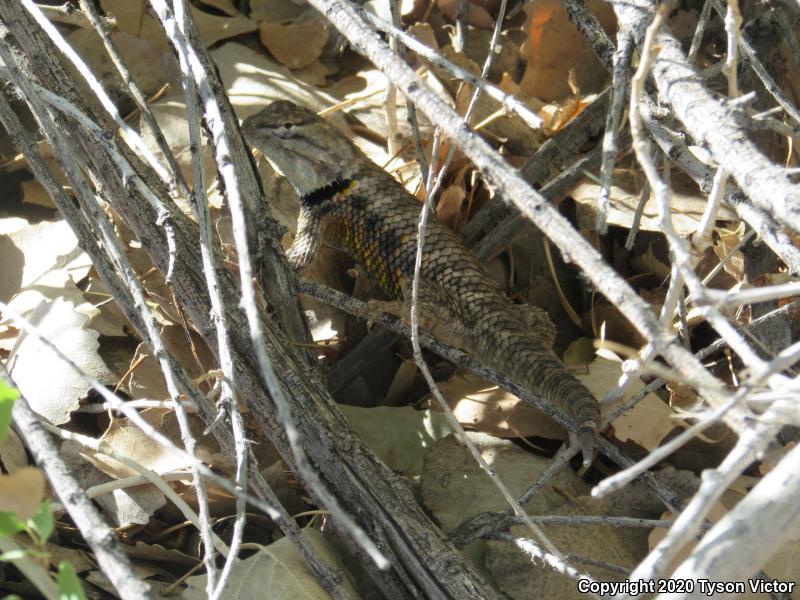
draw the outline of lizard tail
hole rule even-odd
[[[593,395],[559,360],[550,350],[536,348],[517,339],[516,350],[505,356],[515,356],[519,358],[510,370],[517,381],[533,392],[539,395],[570,418],[575,425],[575,432],[582,452],[584,465],[588,466],[593,460],[596,442],[601,416],[599,404]]]
[[[494,305],[480,307],[476,312],[477,317],[470,320],[473,324],[472,331],[479,355],[495,368],[507,374],[518,383],[557,408],[572,421],[583,456],[584,464],[588,465],[592,460],[601,417],[599,404],[590,391],[565,367],[548,346],[525,329],[520,324],[506,308],[499,309]]]

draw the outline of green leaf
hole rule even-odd
[[[11,561],[18,560],[24,557],[26,553],[23,549],[13,549],[0,554],[0,561]]]
[[[19,392],[14,388],[9,386],[2,380],[0,380],[0,443],[5,437],[11,422],[13,405],[16,400],[19,396]]]
[[[25,526],[16,516],[15,513],[9,512],[0,512],[0,536],[4,536],[11,535],[20,531],[24,530]]]
[[[54,521],[50,507],[49,500],[44,500],[39,505],[35,514],[31,518],[27,520],[27,526],[36,533],[41,542],[45,542],[52,533],[54,526]]]
[[[22,600],[21,597],[15,594],[11,594],[4,597],[3,600]]]
[[[87,600],[82,587],[73,567],[68,561],[62,560],[59,564],[59,569],[57,578],[57,582],[60,600]]]

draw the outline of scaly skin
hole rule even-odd
[[[332,228],[337,244],[376,279],[389,296],[402,300],[408,296],[413,275],[420,204],[402,186],[359,151],[341,132],[311,111],[287,101],[276,101],[244,121],[242,128],[247,140],[278,166],[302,199],[297,235],[287,257],[296,269],[310,264],[328,227]],[[468,338],[467,351],[480,361],[501,372],[561,410],[574,422],[586,464],[591,460],[600,418],[599,405],[591,393],[564,367],[552,351],[555,329],[547,314],[538,307],[513,304],[456,235],[435,219],[430,219],[426,229],[420,288],[420,306],[448,316]]]

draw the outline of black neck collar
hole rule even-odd
[[[332,198],[332,197],[348,188],[352,184],[352,179],[338,179],[330,183],[314,190],[302,196],[300,199],[301,204],[306,207],[312,207],[322,203]]]

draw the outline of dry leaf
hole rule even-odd
[[[25,181],[21,183],[24,203],[33,204],[46,207],[47,208],[54,208],[54,205],[50,196],[42,185],[36,180],[29,181]]]
[[[596,58],[582,35],[569,20],[558,0],[534,0],[526,5],[528,39],[521,49],[529,62],[519,85],[526,95],[549,101],[562,99],[572,94],[568,81],[570,69],[574,69],[578,86],[584,93],[597,91],[608,76]],[[612,9],[598,0],[590,0],[586,5],[596,15],[606,31],[613,35],[615,21]]]
[[[19,437],[13,429],[7,429],[5,437],[0,445],[0,463],[2,463],[3,470],[7,473],[12,473],[24,467],[28,467],[28,460],[24,445]]]
[[[101,0],[101,6],[104,12],[112,14],[116,19],[118,30],[140,38],[151,40],[164,45],[166,51],[166,39],[160,21],[151,14],[149,3],[144,0]],[[212,45],[219,41],[254,31],[258,28],[256,21],[245,18],[212,15],[190,4],[189,8],[196,24],[201,40],[208,46]]]
[[[559,573],[538,561],[531,561],[530,554],[509,543],[488,541],[486,563],[501,590],[514,600],[526,600],[532,598],[557,598],[561,600],[585,600],[586,594],[579,591],[575,581],[572,577]],[[624,528],[604,526],[599,524],[584,524],[578,527],[555,525],[541,525],[546,537],[562,552],[632,569],[641,558],[636,538],[630,536]],[[549,513],[554,515],[575,516],[589,515],[600,516],[607,513],[607,504],[586,496],[580,496]],[[598,581],[623,581],[626,575],[606,569],[599,565],[583,564],[580,569]],[[531,532],[526,526],[511,527],[511,534],[520,538],[530,538]]]
[[[41,470],[33,467],[24,467],[8,475],[0,475],[0,512],[14,512],[19,520],[24,521],[32,517],[36,512],[44,497],[45,489],[45,479]]]
[[[416,380],[417,374],[417,366],[414,360],[410,358],[402,361],[393,378],[389,388],[384,397],[381,403],[386,406],[395,406],[399,407],[408,404],[407,394]]]
[[[282,22],[295,20],[309,10],[309,5],[303,0],[249,0],[250,12],[250,18],[256,20],[264,20],[272,22]]]
[[[590,338],[582,337],[570,343],[563,355],[563,362],[569,366],[575,365],[577,366],[586,367],[595,360],[595,354],[594,339]]]
[[[234,6],[234,0],[202,0],[202,4],[215,8],[229,16],[243,17],[244,15]]]
[[[435,50],[439,48],[439,46],[433,29],[429,23],[415,23],[406,30],[406,33],[430,48]]]
[[[494,25],[494,20],[488,10],[484,6],[486,3],[474,0],[470,2],[469,13],[469,24],[475,27],[486,29],[491,29]],[[458,12],[459,0],[437,0],[437,4],[444,15],[451,19],[455,19]]]
[[[424,505],[445,530],[453,529],[470,517],[484,511],[503,512],[508,506],[507,501],[472,456],[469,450],[452,434],[434,443],[426,455],[421,481],[421,491]],[[511,441],[499,439],[483,433],[467,432],[468,436],[486,462],[494,469],[498,478],[504,482],[513,496],[517,497],[551,465],[551,459],[543,458],[520,448]],[[524,507],[533,514],[546,514],[565,503],[567,497],[588,494],[588,485],[580,479],[569,469],[562,469]]]
[[[115,419],[100,439],[120,454],[156,473],[164,473],[189,468],[190,464],[183,456],[154,442],[139,426],[126,419]],[[142,411],[140,415],[158,431],[179,443],[180,438],[174,413],[171,409],[154,408]],[[138,475],[138,472],[108,456],[98,454],[88,457],[100,470],[114,478],[122,478]],[[205,457],[208,461],[209,453],[203,446],[198,446],[197,453],[201,460]],[[201,427],[196,428],[202,432]]]
[[[464,221],[463,216],[462,209],[466,196],[464,188],[460,185],[451,185],[442,191],[437,206],[437,218],[450,229],[456,232],[460,231]]]
[[[49,288],[60,288],[71,278],[77,282],[86,275],[91,265],[87,255],[80,249],[76,238],[69,225],[64,221],[43,221],[36,224],[21,227],[6,236],[0,235],[0,272],[3,276],[0,280],[0,300],[6,302],[22,290],[29,287],[38,290],[40,298],[44,297]]]
[[[677,174],[672,177],[673,188],[670,195],[673,225],[680,236],[688,236],[696,230],[707,205],[707,198],[699,192],[694,185]],[[632,226],[634,214],[639,203],[643,180],[628,171],[616,171],[610,191],[610,208],[608,212],[608,224],[628,228]],[[593,181],[584,180],[573,188],[569,194],[579,205],[579,226],[590,229],[593,227],[600,190],[600,185]],[[660,218],[655,198],[652,191],[645,204],[639,228],[643,231],[661,232]],[[718,220],[734,221],[738,217],[729,209],[722,207],[718,213]]]
[[[232,570],[231,581],[235,583],[229,593],[238,598],[250,598],[267,597],[273,600],[292,600],[298,598],[309,600],[328,600],[331,596],[320,584],[295,546],[288,538],[281,538],[253,555],[236,563]],[[301,531],[317,552],[317,557],[322,559],[330,568],[343,575],[341,583],[347,597],[357,598],[358,594],[352,585],[344,567],[339,560],[337,554],[318,530],[306,528]],[[187,587],[180,596],[185,600],[206,599],[206,574],[187,578]]]
[[[630,440],[649,450],[656,448],[663,439],[677,425],[672,419],[673,411],[655,395],[650,393],[631,410],[616,419],[612,424],[617,439],[624,442]],[[616,385],[622,374],[621,362],[615,362],[599,356],[589,365],[588,374],[578,373],[577,377],[597,398],[601,398]],[[630,398],[645,386],[637,377],[628,389],[626,398]]]
[[[742,226],[734,230],[729,230],[721,228],[717,228],[718,238],[713,245],[713,250],[716,256],[721,260],[728,255],[737,244],[739,244],[744,233],[744,227]],[[727,261],[723,267],[726,272],[739,282],[744,281],[744,258],[740,249]]]
[[[670,266],[656,258],[653,251],[653,245],[651,241],[648,245],[646,252],[643,254],[636,254],[632,256],[630,260],[631,266],[635,268],[640,274],[654,274],[659,280],[664,281],[670,277],[671,271]]]
[[[262,22],[259,26],[259,37],[262,43],[278,61],[292,69],[297,69],[308,66],[319,57],[328,40],[328,28],[321,20],[313,20],[303,23],[293,23],[285,24]]]
[[[163,493],[152,485],[146,484],[122,489],[115,489],[109,493],[94,497],[93,500],[116,526],[127,526],[133,524],[148,524],[154,512],[165,505],[166,499]],[[68,439],[61,445],[61,455],[68,467],[84,489],[88,489],[94,486],[107,483],[114,480],[98,469],[90,462],[86,460],[83,447]],[[149,440],[149,446],[154,443]]]
[[[536,436],[551,439],[565,439],[565,431],[548,417],[512,394],[470,373],[457,373],[448,380],[439,384],[440,390],[460,423],[465,427],[503,438],[511,438]]]
[[[129,31],[116,31],[111,34],[111,40],[130,71],[131,75],[145,96],[150,96],[156,93],[170,77],[171,73],[178,72],[177,60],[171,53],[165,38],[154,31],[151,37],[140,37]],[[103,42],[94,30],[81,28],[68,35],[66,40],[84,60],[92,72],[121,107],[133,106],[129,98],[127,86],[105,50]],[[152,16],[147,22],[152,22]]]
[[[342,412],[354,429],[364,441],[381,459],[389,468],[396,472],[401,472],[409,478],[417,477],[422,470],[425,454],[434,443],[450,433],[451,429],[445,416],[439,412],[430,410],[417,410],[409,406],[399,407],[381,407],[367,408],[345,405],[339,405]]]
[[[71,412],[78,408],[80,399],[85,397],[91,385],[48,346],[36,337],[22,331],[9,359],[10,372],[21,393],[26,397],[32,409],[55,425],[69,422]],[[43,336],[84,373],[104,383],[115,382],[115,377],[98,354],[98,332],[85,328],[88,318],[77,311],[72,303],[61,299],[41,303],[28,317]]]

